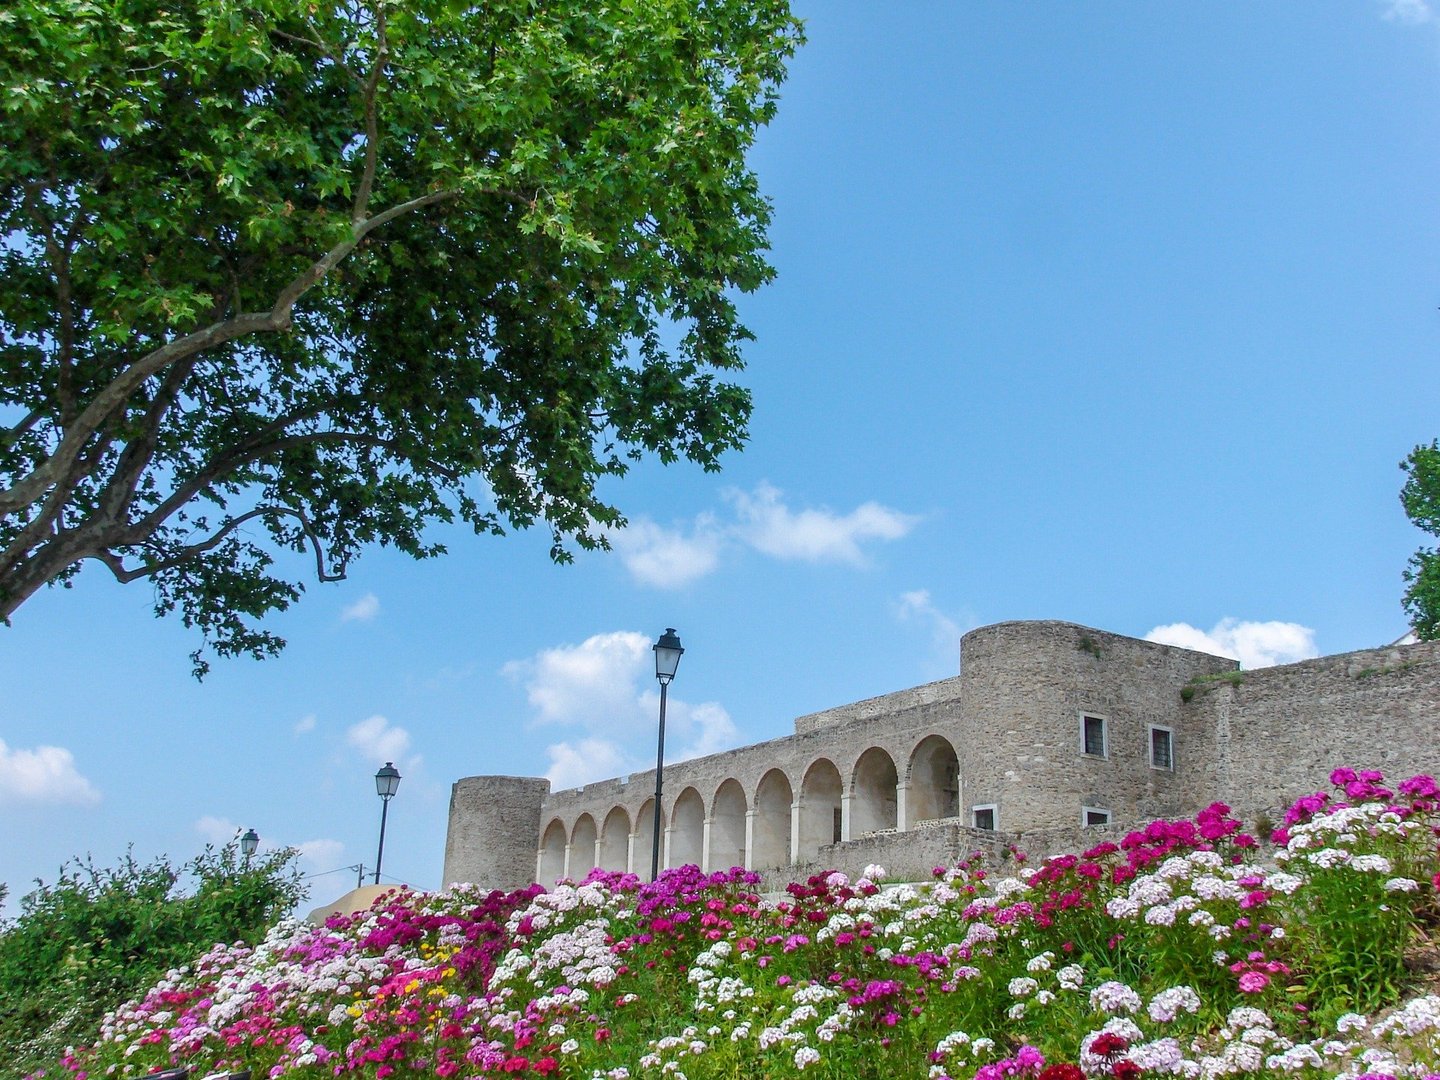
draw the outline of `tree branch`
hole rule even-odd
[[[165,559],[132,568],[125,567],[122,558],[111,551],[104,550],[85,556],[100,562],[111,570],[118,581],[125,583],[180,567],[197,556],[215,548],[231,533],[248,521],[260,517],[292,517],[298,521],[314,552],[318,580],[325,582],[344,581],[346,574],[342,565],[334,574],[326,571],[322,543],[306,514],[299,509],[275,506],[262,506],[227,520],[212,536],[201,542],[180,548]]]
[[[0,493],[0,515],[11,514],[35,502],[43,492],[65,479],[88,441],[112,413],[123,406],[130,396],[149,378],[180,360],[251,334],[280,331],[289,326],[294,304],[321,280],[371,232],[399,216],[435,203],[460,197],[459,189],[445,189],[407,200],[351,227],[351,235],[330,249],[283,288],[268,312],[245,312],[170,341],[136,361],[101,390],[67,430],[55,452],[24,477]]]

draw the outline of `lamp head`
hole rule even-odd
[[[381,798],[387,800],[395,795],[402,776],[391,762],[386,762],[384,766],[376,772],[375,778],[377,793]]]
[[[653,646],[656,668],[656,678],[663,685],[668,685],[674,677],[684,650],[674,628],[667,628],[665,632]]]

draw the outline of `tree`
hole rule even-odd
[[[1408,475],[1400,495],[1405,512],[1413,524],[1434,536],[1440,536],[1440,441],[1417,446],[1400,466]],[[1440,639],[1440,554],[1435,549],[1422,547],[1411,558],[1403,576],[1407,584],[1403,604],[1416,634],[1422,640]]]
[[[21,899],[19,917],[0,926],[0,1077],[26,1077],[53,1066],[67,1047],[94,1042],[104,1014],[143,991],[170,970],[195,961],[215,943],[260,942],[270,927],[304,898],[307,892],[295,865],[296,849],[280,849],[252,859],[243,858],[235,841],[217,849],[210,847],[177,869],[165,857],[140,865],[128,852],[115,868],[99,868],[88,858],[65,864],[53,884],[36,883],[36,889]]]
[[[723,375],[743,366],[735,293],[754,290],[773,276],[764,256],[770,209],[744,159],[759,127],[772,117],[786,62],[802,38],[785,0],[116,0],[13,0],[0,11],[0,478],[0,619],[7,619],[44,584],[68,583],[86,559],[104,564],[120,581],[151,580],[158,614],[176,611],[203,635],[195,673],[208,669],[202,653],[272,655],[285,643],[257,624],[303,591],[274,562],[287,548],[311,558],[320,581],[339,579],[364,544],[391,544],[417,558],[441,553],[426,526],[459,520],[485,535],[539,523],[551,530],[553,558],[598,545],[624,518],[595,489],[647,454],[711,468],[745,440],[750,396]]]

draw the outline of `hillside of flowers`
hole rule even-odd
[[[853,882],[837,872],[791,886],[782,901],[761,899],[755,874],[674,869],[653,884],[599,871],[582,883],[487,895],[464,887],[437,894],[395,893],[367,913],[315,927],[287,920],[256,947],[218,946],[106,1019],[99,1044],[72,1052],[49,1074],[50,1080],[138,1076],[182,1063],[204,1072],[247,1069],[258,1078],[539,1076],[596,1080],[790,1077],[1080,1080],[1085,1077],[1428,1077],[1440,1080],[1440,1002],[1426,965],[1437,909],[1440,788],[1425,775],[1388,787],[1379,773],[1338,769],[1332,787],[1297,801],[1270,843],[1258,843],[1221,804],[1188,821],[1158,821],[1122,840],[1029,867],[1021,855],[1001,869],[972,859],[919,884],[889,884],[878,866]]]

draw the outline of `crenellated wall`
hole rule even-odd
[[[879,862],[895,875],[920,876],[981,846],[1001,850],[1011,841],[1042,855],[1099,834],[1081,826],[1108,820],[1112,826],[1161,816],[1188,815],[1217,798],[1247,810],[1277,805],[1320,784],[1339,763],[1388,770],[1440,770],[1440,643],[1389,647],[1242,673],[1231,660],[1061,622],[1006,622],[972,631],[962,640],[960,676],[800,717],[793,735],[665,767],[660,865],[698,864],[710,870],[744,864],[777,883],[831,866],[854,872]],[[467,880],[504,887],[585,875],[594,865],[648,875],[653,831],[654,773],[649,771],[555,793],[539,778],[470,777],[454,785],[445,866],[446,881]],[[1153,760],[1156,737],[1170,749],[1171,766]]]

